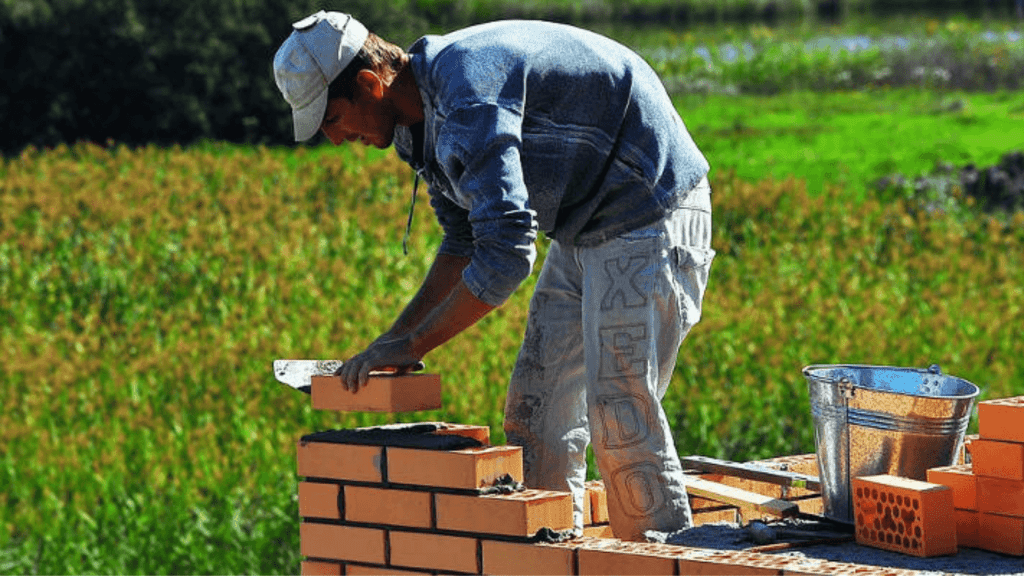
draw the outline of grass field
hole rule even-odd
[[[413,420],[441,420],[490,425],[494,442],[504,442],[501,427],[504,388],[523,330],[532,278],[502,308],[425,360],[444,380],[444,410],[398,417],[314,413],[305,397],[274,382],[269,366],[274,358],[346,357],[378,336],[417,288],[439,241],[439,230],[424,202],[419,205],[407,257],[400,248],[413,178],[394,154],[350,148],[265,149],[211,144],[189,149],[82,146],[27,152],[0,165],[0,484],[0,573],[295,573],[299,566],[294,442],[314,430]],[[926,210],[911,200],[877,195],[870,182],[892,172],[915,174],[939,161],[990,163],[1022,142],[1024,106],[1020,92],[976,93],[896,88],[828,93],[800,91],[761,95],[681,94],[675,102],[713,165],[716,257],[702,322],[683,345],[666,405],[680,452],[740,460],[813,451],[813,432],[802,367],[812,363],[940,364],[945,371],[978,383],[985,398],[1024,394],[1024,342],[1018,337],[1024,316],[1024,215],[987,215],[969,207],[948,212]]]

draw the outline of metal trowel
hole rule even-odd
[[[275,377],[278,381],[304,393],[311,394],[311,380],[313,376],[336,375],[341,369],[343,362],[339,360],[284,360],[280,359],[273,362],[273,369]],[[424,365],[421,361],[408,369],[385,368],[370,374],[401,373],[424,370]]]

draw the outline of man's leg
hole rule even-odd
[[[661,223],[624,235],[596,248],[579,250],[584,269],[583,327],[587,374],[589,419],[596,460],[607,490],[610,520],[616,537],[631,540],[643,540],[645,530],[668,532],[689,527],[692,522],[683,476],[667,417],[660,403],[670,381],[680,344],[699,319],[713,252],[710,248],[711,222],[709,189],[705,182],[693,192],[691,205],[677,210]]]
[[[523,446],[525,484],[531,488],[573,492],[575,527],[582,530],[584,486],[586,475],[586,448],[589,442],[585,397],[586,389],[581,327],[580,270],[571,251],[563,251],[557,242],[552,242],[545,260],[531,301],[527,329],[507,391],[504,427],[508,444]]]

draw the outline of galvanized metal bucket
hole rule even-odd
[[[858,365],[811,365],[802,369],[809,386],[825,517],[841,522],[853,523],[852,478],[869,475],[890,474],[925,481],[928,468],[952,465],[957,459],[979,390],[977,386],[963,379],[943,374],[937,365],[922,369]]]

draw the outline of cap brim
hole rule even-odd
[[[296,142],[306,141],[315,135],[321,127],[328,103],[328,90],[324,89],[319,96],[306,106],[300,109],[293,109],[294,134]]]

